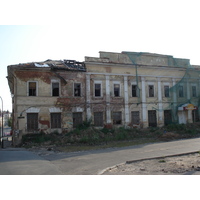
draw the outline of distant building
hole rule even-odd
[[[59,61],[48,60],[43,62],[21,64],[8,66],[8,82],[12,96],[13,108],[13,129],[15,134],[14,141],[15,145],[19,143],[23,134],[43,132],[47,134],[56,131],[59,133],[71,130],[79,125],[85,120],[90,120],[95,127],[106,127],[108,128],[121,126],[130,127],[140,127],[145,128],[151,126],[153,127],[166,125],[170,123],[191,123],[199,120],[199,112],[200,82],[199,78],[200,66],[190,66],[190,59],[181,59],[166,55],[147,53],[125,52],[120,53],[104,52],[100,52],[100,58],[89,57],[85,57],[85,62],[78,62],[69,60]]]
[[[3,114],[3,125],[6,129],[7,128],[9,124],[8,123],[8,122],[11,117],[11,113],[8,111],[4,111]],[[0,128],[2,125],[2,113],[0,110]]]

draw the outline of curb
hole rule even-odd
[[[125,164],[129,164],[140,161],[149,160],[158,159],[170,157],[180,156],[192,154],[196,153],[200,153],[200,151],[192,151],[194,152],[189,152],[185,153],[175,154],[164,156],[160,156],[156,157],[146,158],[134,160],[126,161]]]
[[[97,175],[101,175],[105,172],[109,170],[113,169],[119,166],[126,164],[130,164],[136,162],[148,160],[159,159],[161,159],[169,157],[181,156],[186,155],[197,153],[200,153],[200,151],[192,151],[194,152],[189,152],[185,153],[175,154],[164,156],[160,156],[156,157],[146,158],[134,160],[127,161],[110,167],[108,167],[100,171]]]

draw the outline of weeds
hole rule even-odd
[[[48,142],[49,144],[53,144],[58,146],[75,145],[102,145],[114,142],[129,141],[137,141],[137,143],[144,143],[145,139],[147,141],[153,140],[152,141],[174,140],[172,139],[187,138],[196,137],[200,132],[200,124],[195,124],[197,125],[191,124],[171,124],[167,126],[161,128],[155,127],[144,129],[131,128],[127,129],[123,127],[112,129],[105,128],[101,129],[96,129],[91,126],[91,122],[86,121],[75,129],[67,133],[60,134],[56,131],[50,134],[39,133],[37,134],[27,134],[22,137],[22,144],[27,145],[41,145],[44,143]]]

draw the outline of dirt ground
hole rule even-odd
[[[179,156],[170,157],[166,157],[158,159],[154,159],[139,161],[133,162],[129,164],[124,164],[118,165],[112,168],[107,169],[103,174],[104,175],[193,175],[200,175],[200,153],[194,153],[196,154],[191,154]]]

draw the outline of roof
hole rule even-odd
[[[80,71],[85,72],[86,70],[85,64],[84,62],[80,62],[73,60],[47,60],[43,62],[37,62],[25,63],[21,63],[17,65],[13,65],[11,66],[16,66],[30,68],[51,68],[53,70],[59,70],[76,71]]]

